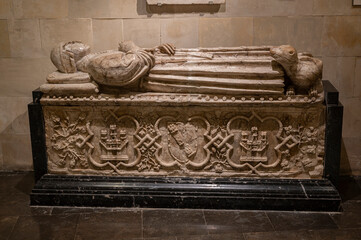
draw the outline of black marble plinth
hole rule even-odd
[[[338,211],[340,203],[340,196],[329,180],[260,179],[220,178],[190,178],[168,177],[116,177],[94,176],[76,176],[44,175],[36,184],[31,195],[31,205],[111,207],[136,207],[159,208],[186,208],[219,209],[290,210],[307,211]]]

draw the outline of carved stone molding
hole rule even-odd
[[[188,107],[173,107],[143,108],[132,106],[101,106],[97,107],[63,106],[44,106],[48,153],[48,167],[50,173],[75,174],[130,175],[208,176],[306,178],[321,178],[323,171],[324,139],[324,108],[320,103],[308,108],[284,107],[265,108],[261,107],[256,109],[248,107],[238,108],[230,107],[220,110],[216,108]]]

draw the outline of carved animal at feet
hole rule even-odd
[[[270,48],[271,55],[274,59],[274,61],[281,65],[286,73],[292,84],[287,88],[286,94],[290,95],[297,94],[303,94],[307,93],[311,96],[316,96],[323,91],[322,84],[322,68],[323,66],[322,61],[316,58],[313,58],[311,54],[297,54],[297,51],[292,46],[288,45],[280,45],[282,46]]]

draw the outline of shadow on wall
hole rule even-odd
[[[29,171],[33,170],[32,157],[29,122],[28,117],[28,112],[26,111],[19,115],[14,119],[1,131],[0,136],[0,171]]]
[[[169,14],[186,13],[200,13],[198,14],[207,13],[212,13],[225,12],[225,4],[192,4],[188,5],[184,4],[176,5],[164,5],[160,6],[154,5],[148,5],[145,0],[137,0],[137,11],[138,15],[146,15],[150,16],[153,14],[160,14],[165,13]]]

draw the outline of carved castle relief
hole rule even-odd
[[[50,173],[75,174],[124,175],[161,175],[184,176],[246,177],[321,178],[323,173],[324,135],[323,109],[321,104],[307,110],[303,109],[288,108],[278,112],[264,108],[256,111],[250,108],[219,111],[205,110],[200,107],[191,108],[185,113],[179,108],[160,107],[155,111],[141,111],[135,107],[129,107],[124,111],[124,107],[108,106],[99,108],[85,107],[66,107],[48,106],[44,107],[48,153],[48,168]]]

